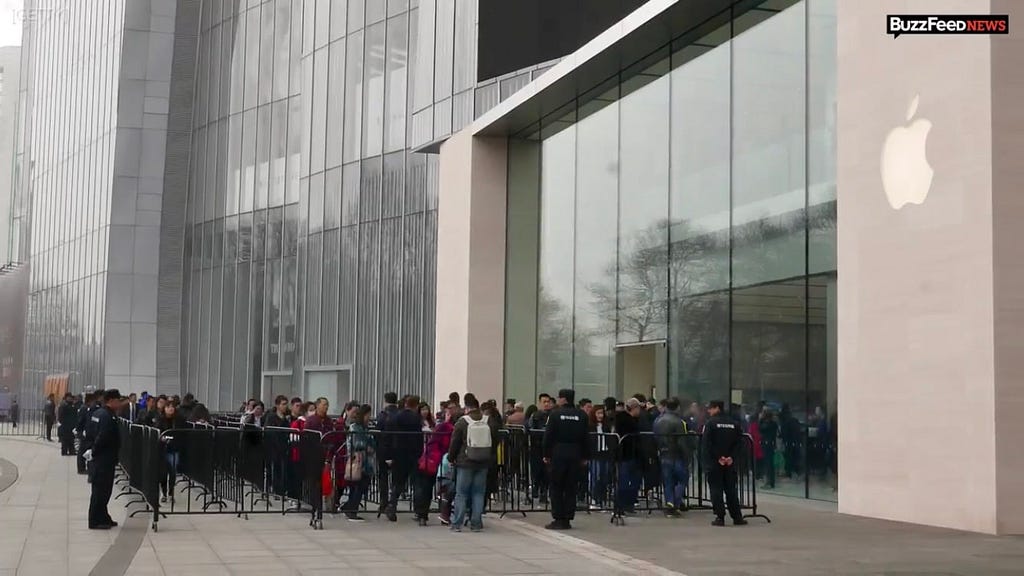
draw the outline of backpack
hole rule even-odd
[[[468,423],[466,438],[466,449],[467,459],[472,462],[484,463],[491,461],[492,445],[491,429],[486,418],[482,418],[479,420],[474,420],[467,415],[462,418]]]

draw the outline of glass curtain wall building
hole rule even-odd
[[[762,454],[762,481],[768,489],[796,495],[835,499],[836,366],[835,161],[835,0],[804,0],[800,2],[767,2],[742,12],[728,9],[626,69],[509,140],[505,396],[526,398],[568,387],[597,402],[610,395],[621,399],[636,393],[701,402],[722,398],[740,406],[756,433],[780,434],[780,455]],[[775,423],[758,426],[758,415],[767,406]]]

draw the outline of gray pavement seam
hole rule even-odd
[[[658,576],[686,576],[686,575],[625,554],[620,553],[600,545],[575,537],[563,532],[543,530],[534,525],[518,520],[506,518],[499,521],[502,526],[522,535],[553,544],[567,551],[578,554],[613,568],[629,573],[640,573]]]
[[[8,460],[0,458],[0,493],[11,487],[18,479],[18,467]]]
[[[128,517],[119,528],[119,532],[110,546],[90,572],[89,576],[123,576],[128,570],[132,563],[146,536],[149,525],[148,517],[144,515],[139,517]]]

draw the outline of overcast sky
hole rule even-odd
[[[22,24],[21,19],[22,0],[0,0],[0,46],[20,45],[21,41]]]

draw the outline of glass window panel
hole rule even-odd
[[[292,204],[285,207],[284,238],[284,257],[293,257],[297,255],[298,249],[299,209],[299,204]]]
[[[621,125],[618,266],[618,343],[638,342],[666,338],[668,283],[668,230],[666,224],[668,212],[669,148],[669,77],[663,73],[668,69],[667,61],[646,72],[658,78],[622,99],[619,107]]]
[[[356,225],[341,228],[340,263],[339,301],[338,328],[338,353],[337,360],[339,364],[352,364],[354,357],[355,320],[357,313],[357,281],[359,239],[358,235],[359,229]]]
[[[427,176],[427,154],[411,153],[408,156],[406,184],[404,188],[405,197],[404,202],[405,212],[409,214],[422,211],[424,206],[424,200]]]
[[[250,347],[249,352],[250,364],[248,368],[248,379],[246,386],[247,396],[258,396],[262,378],[263,363],[262,346],[264,336],[263,327],[265,294],[264,281],[264,262],[253,262],[252,267],[252,289],[250,315]]]
[[[289,51],[291,43],[290,35],[292,26],[291,19],[291,0],[275,0],[275,34],[273,91],[272,98],[278,100],[287,97],[289,82],[289,64],[290,56]]]
[[[242,146],[240,163],[242,176],[239,194],[239,206],[241,212],[250,212],[253,208],[253,200],[254,196],[256,171],[255,162],[257,131],[256,110],[246,110],[242,116]]]
[[[335,229],[324,232],[323,267],[323,282],[321,319],[320,364],[325,365],[334,365],[337,361],[339,277],[339,229]]]
[[[343,167],[342,214],[342,225],[352,225],[359,223],[359,208],[360,182],[361,176],[359,163],[352,163]]]
[[[293,369],[296,345],[296,322],[297,258],[288,256],[284,261],[284,269],[282,281],[282,307],[281,318],[282,334],[282,345],[283,351],[281,368],[286,370]]]
[[[351,33],[364,27],[365,0],[349,0],[348,7],[348,32]]]
[[[476,64],[477,49],[475,36],[477,19],[477,0],[456,0],[455,11],[454,38],[454,71],[453,75],[454,91],[459,92],[473,88],[476,81],[477,63]]]
[[[323,229],[324,223],[324,174],[320,173],[310,177],[309,198],[309,229],[310,233],[318,232]]]
[[[219,396],[219,406],[226,409],[234,406],[231,396],[232,391],[231,382],[233,378],[233,358],[235,334],[234,306],[237,292],[235,282],[236,269],[234,265],[224,267],[222,301],[221,299],[220,339],[220,375],[217,385]]]
[[[327,45],[330,39],[331,9],[332,0],[313,0],[316,4],[315,39],[315,49],[321,48]]]
[[[264,325],[266,333],[264,341],[264,370],[278,370],[280,360],[280,320],[281,298],[281,260],[275,260],[267,262],[266,277],[266,300]]]
[[[288,103],[285,99],[271,104],[271,132],[269,206],[279,206],[284,204],[285,198],[286,170],[286,149],[288,142],[287,134],[288,126]]]
[[[331,19],[330,28],[330,38],[332,42],[344,37],[346,33],[347,17],[348,8],[347,5],[347,0],[331,0],[330,19]]]
[[[807,0],[807,86],[808,90],[807,107],[808,135],[807,166],[808,184],[808,272],[812,274],[835,269],[836,191],[836,81],[836,0]]]
[[[259,263],[265,259],[266,251],[267,219],[267,213],[264,209],[253,213],[252,253],[252,260]]]
[[[383,166],[382,197],[382,217],[387,218],[402,215],[405,183],[405,152],[397,152],[385,156]]]
[[[282,254],[283,230],[283,208],[278,207],[269,210],[269,214],[267,228],[267,259],[280,258]]]
[[[363,157],[381,154],[382,148],[384,117],[384,86],[385,38],[386,32],[385,23],[378,23],[367,28],[366,33],[364,76],[364,93],[362,142],[363,146],[362,153]]]
[[[238,216],[232,216],[224,219],[224,260],[225,264],[235,263],[238,253]]]
[[[259,60],[260,40],[260,10],[249,10],[246,14],[247,23],[246,29],[245,68],[243,99],[244,108],[248,109],[256,105],[258,93]]]
[[[413,102],[412,111],[419,111],[429,106],[433,101],[433,89],[435,21],[435,2],[426,2],[417,10],[415,15],[411,14],[414,22],[411,37],[415,36],[415,49],[413,53]]]
[[[380,214],[382,174],[381,170],[381,157],[362,160],[361,169],[360,200],[360,221],[365,222],[378,219]]]
[[[363,84],[363,31],[350,34],[346,40],[347,44],[346,55],[347,59],[346,72],[344,135],[344,162],[358,160],[360,156],[363,96],[362,88]]]
[[[616,284],[615,280],[619,186],[618,170],[619,162],[619,107],[616,101],[580,121],[577,127],[576,177],[575,250],[573,261],[575,268],[573,342],[573,372],[574,386],[580,396],[595,399],[603,398],[614,393],[615,373]],[[617,96],[617,86],[610,97]],[[527,226],[531,219],[524,219]]]
[[[403,15],[389,19],[387,23],[386,101],[385,120],[385,136],[384,151],[389,152],[403,149],[405,145],[406,131],[408,60],[408,15]]]
[[[312,134],[313,102],[314,84],[313,57],[304,57],[301,62],[302,70],[302,87],[300,97],[300,108],[302,116],[302,124],[304,133],[300,139],[300,150],[299,159],[301,176],[308,176],[310,167],[310,139],[307,135]]]
[[[259,103],[264,104],[270,102],[274,86],[273,73],[274,56],[275,6],[270,3],[264,3],[260,9],[261,17],[261,34],[259,62]]]
[[[436,0],[436,41],[434,55],[434,101],[439,101],[451,96],[453,87],[453,58],[455,29],[455,0]]]
[[[329,229],[338,228],[341,224],[342,173],[343,169],[339,167],[328,171],[325,178],[324,201],[324,228]]]
[[[299,194],[300,163],[304,137],[307,133],[305,127],[302,123],[302,97],[289,97],[288,102],[288,144],[286,165],[285,194],[285,203],[297,202]]]
[[[670,264],[670,287],[669,392],[688,402],[706,403],[711,400],[728,397],[729,361],[729,293],[730,125],[730,45],[722,44],[715,48],[685,47],[673,55],[671,118]]]
[[[320,335],[320,328],[321,312],[320,308],[322,284],[323,242],[322,233],[310,234],[308,242],[308,252],[309,256],[307,261],[306,292],[304,320],[305,324],[304,361],[307,365],[319,365]]]
[[[732,184],[733,204],[733,286],[738,287],[805,275],[805,231],[804,227],[805,185],[805,25],[804,4],[784,10],[737,36],[732,42],[733,74]]]
[[[384,19],[386,15],[386,0],[365,0],[366,4],[365,9],[366,26],[380,21]]]
[[[312,120],[311,128],[312,134],[310,153],[310,172],[314,173],[323,170],[325,161],[326,143],[327,101],[328,71],[328,50],[318,49],[314,54],[314,75],[313,79]]]
[[[292,0],[292,7],[291,12],[293,15],[291,22],[289,64],[288,68],[289,72],[289,95],[294,96],[299,94],[301,85],[301,69],[300,60],[303,53],[303,24],[301,15],[303,14],[303,0]],[[306,2],[307,5],[312,3]]]
[[[242,111],[244,88],[244,74],[245,70],[244,63],[246,31],[247,22],[245,17],[240,17],[235,20],[235,26],[230,61],[230,109],[233,113]]]
[[[570,127],[544,140],[542,147],[540,229],[540,251],[537,313],[537,390],[555,390],[572,386],[572,342],[574,214],[576,142],[576,127]]]
[[[400,13],[407,11],[409,8],[409,0],[387,0],[387,13],[388,17],[394,16]]]
[[[302,8],[303,16],[302,51],[302,55],[305,56],[312,53],[314,48],[316,17],[317,6],[320,0],[304,0],[296,0]]]
[[[327,108],[326,145],[326,168],[332,168],[341,165],[343,160],[342,154],[344,117],[345,63],[345,40],[339,40],[331,44],[329,50],[329,79],[328,84],[329,96],[326,103]]]
[[[264,106],[257,109],[256,155],[255,176],[256,183],[255,198],[255,209],[267,208],[268,203],[270,168],[271,115],[271,106]]]

